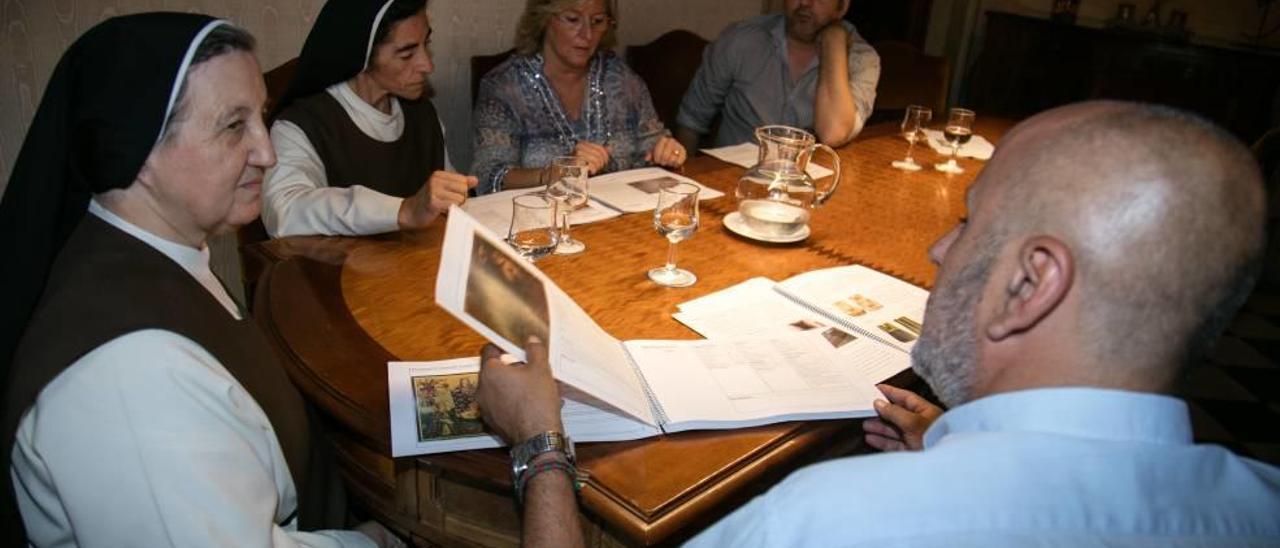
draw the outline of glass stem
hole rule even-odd
[[[562,216],[561,241],[572,241],[570,234],[570,222],[568,213],[563,213]]]
[[[957,145],[952,145],[952,152],[951,157],[949,163],[953,168],[958,166],[957,162],[958,152],[960,147]]]
[[[909,140],[909,147],[906,155],[905,161],[908,165],[914,163],[914,160],[912,156],[914,146],[916,142],[916,138],[912,138],[914,139]]]
[[[669,247],[665,270],[670,271],[674,271],[676,268],[676,242],[669,242]]]

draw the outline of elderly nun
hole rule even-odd
[[[86,32],[63,56],[49,83],[0,204],[0,252],[11,259],[3,269],[3,287],[15,298],[3,308],[0,362],[8,367],[3,402],[5,488],[1,496],[6,546],[20,535],[35,546],[368,546],[395,541],[380,526],[366,524],[361,531],[319,530],[343,515],[328,459],[304,404],[253,323],[247,320],[209,267],[208,237],[256,219],[263,175],[276,161],[262,117],[266,93],[250,35],[225,21],[194,14],[150,13],[111,18]]]

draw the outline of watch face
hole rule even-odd
[[[572,441],[569,437],[557,432],[545,432],[524,441],[511,450],[513,473],[518,474],[528,467],[528,463],[535,457],[543,453],[554,451],[560,451],[564,453],[571,463],[575,461],[575,455]]]

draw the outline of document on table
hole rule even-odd
[[[812,332],[762,339],[679,341],[628,341],[624,344],[659,404],[665,432],[715,428],[735,428],[775,423],[781,420],[809,420],[873,416],[873,401],[882,396],[860,369],[840,360],[824,348],[828,343],[821,335]],[[873,363],[895,359],[892,350],[870,341],[854,342],[859,351],[858,362]]]
[[[856,332],[878,339],[905,352],[909,352],[922,333],[922,324],[929,292],[902,280],[862,266],[856,265],[816,270],[794,276],[777,284],[776,291]]]
[[[723,193],[701,184],[690,178],[660,168],[650,167],[611,173],[592,177],[589,181],[589,190],[591,197],[608,206],[625,213],[638,212],[651,212],[656,208],[659,190],[664,186],[679,182],[691,183],[700,187],[699,200],[711,199],[721,197]]]
[[[820,313],[799,304],[778,291],[774,282],[766,278],[758,277],[700,298],[679,305],[679,311],[672,317],[709,339],[754,338],[762,339],[783,336],[789,333],[810,332],[819,333],[828,344],[823,350],[835,356],[841,363],[858,369],[863,376],[876,384],[888,379],[911,366],[909,356],[892,350],[873,360],[863,360],[865,352],[861,345],[851,344],[863,337]]]
[[[759,147],[754,143],[749,142],[741,144],[701,150],[706,153],[723,161],[749,169],[755,166],[759,161]],[[830,176],[834,174],[832,170],[811,161],[806,170],[807,174],[812,178],[816,180]]]
[[[478,384],[479,357],[472,357],[429,362],[389,362],[387,367],[393,457],[501,447],[505,444],[482,423],[475,395]],[[621,414],[572,399],[581,393],[565,390],[561,415],[566,431],[575,440],[580,442],[633,440],[654,436],[660,432],[657,428]]]
[[[504,191],[468,199],[461,207],[492,232],[505,236],[509,230],[513,213],[512,201],[515,196],[538,192],[540,190],[527,188]],[[577,209],[570,214],[571,225],[583,225],[613,218],[622,215],[617,211],[605,206],[594,200],[589,200],[585,206]]]

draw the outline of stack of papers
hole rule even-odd
[[[734,164],[748,169],[753,167],[759,163],[759,146],[749,142],[737,145],[701,150],[705,153],[728,163]],[[821,179],[832,175],[834,171],[811,162],[806,169],[807,174],[815,180]]]
[[[505,191],[468,199],[461,207],[481,224],[496,234],[506,235],[510,227],[513,214],[513,200],[515,196],[540,192],[542,190],[525,188]],[[621,213],[600,203],[591,198],[585,206],[574,211],[570,215],[571,224],[575,226],[592,223],[620,216]]]
[[[687,182],[700,186],[699,199],[703,200],[721,197],[723,193],[701,184],[690,178],[659,168],[642,168],[592,177],[588,183],[589,200],[587,205],[570,213],[571,224],[575,226],[597,222],[620,216],[624,213],[651,212],[656,208],[659,190],[662,186],[677,182]],[[460,207],[491,232],[505,236],[509,229],[513,213],[512,201],[515,196],[543,191],[537,187],[504,191],[469,199]]]
[[[591,177],[589,181],[589,193],[596,200],[614,209],[624,213],[641,212],[651,212],[657,207],[658,193],[662,187],[678,182],[692,183],[700,187],[699,201],[721,197],[723,193],[682,175],[676,174],[661,168],[642,168]]]
[[[928,292],[892,277],[861,266],[851,266],[819,270],[799,275],[780,283],[761,277],[754,278],[706,296],[680,304],[674,318],[709,339],[759,338],[764,339],[805,332],[820,333],[829,345],[828,351],[840,360],[860,369],[861,374],[873,382],[883,381],[910,367],[909,353],[919,336]],[[864,340],[889,351],[885,360],[867,360],[861,344],[850,344],[857,340]]]

